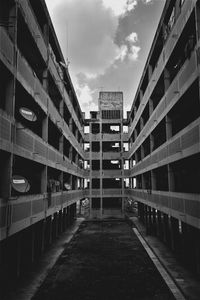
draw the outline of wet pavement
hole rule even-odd
[[[124,221],[118,221],[94,222],[88,221],[81,224],[79,229],[65,249],[60,257],[33,298],[33,300],[65,300],[89,300],[126,300],[131,299],[154,300],[170,300],[175,299],[162,277],[158,271],[131,227]]]

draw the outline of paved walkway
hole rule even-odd
[[[155,254],[167,271],[176,284],[180,289],[187,300],[200,300],[200,282],[192,276],[189,271],[185,270],[176,259],[171,251],[161,242],[155,237],[146,234],[146,230],[144,226],[139,222],[137,217],[128,217],[133,223],[147,243],[151,249]]]
[[[69,243],[72,238],[78,229],[81,223],[83,222],[84,218],[78,218],[73,225],[72,225],[54,242],[47,252],[44,253],[38,262],[37,266],[33,267],[33,270],[27,274],[27,278],[22,280],[14,291],[10,292],[7,297],[1,298],[1,300],[30,300],[36,292],[39,287],[46,277],[49,272],[56,262],[58,258],[61,254],[65,248],[67,243]]]
[[[36,300],[124,300],[172,300],[176,299],[183,300],[183,298],[174,298],[171,287],[168,289],[166,282],[162,277],[153,263],[152,258],[148,255],[138,237],[129,225],[123,220],[109,220],[103,221],[90,221],[82,223],[78,232],[63,252],[37,292],[33,299]]]
[[[187,271],[186,271],[174,257],[170,250],[161,242],[157,238],[153,236],[146,235],[146,231],[144,226],[138,221],[137,217],[130,217],[130,219],[133,223],[133,227],[137,228],[139,234],[145,241],[156,256],[167,272],[174,281],[175,283],[180,289],[187,300],[200,300],[200,281],[198,281]],[[38,289],[41,284],[44,280],[51,269],[54,265],[58,258],[61,254],[76,232],[84,219],[79,217],[76,222],[64,233],[60,237],[51,247],[48,251],[44,253],[37,265],[27,277],[23,282],[22,281],[15,291],[9,293],[7,297],[0,300],[30,300]]]

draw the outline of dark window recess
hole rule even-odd
[[[94,111],[90,112],[90,115],[91,119],[97,119],[97,111]]]
[[[48,143],[52,146],[58,150],[59,150],[59,144],[61,133],[57,126],[50,120],[52,119],[49,119],[48,126]]]
[[[142,189],[142,177],[143,176],[139,175],[137,176],[136,177],[136,188],[138,189]]]
[[[100,170],[100,161],[98,160],[92,160],[92,170]]]
[[[75,137],[76,135],[76,133],[77,127],[73,119],[72,120],[72,132]]]
[[[163,34],[162,30],[161,30],[156,39],[156,41],[154,49],[151,56],[150,63],[150,64],[152,68],[152,72],[153,72],[155,68],[158,61],[160,55],[163,49],[164,41]]]
[[[145,157],[150,154],[150,137],[146,137],[148,138],[143,142],[142,147],[143,145],[143,156]]]
[[[187,126],[195,120],[200,117],[200,109],[199,92],[198,81],[197,81],[193,83],[193,84],[173,107],[169,113],[169,116],[171,120],[172,130],[172,136],[174,135]]]
[[[117,170],[122,169],[121,162],[122,161],[114,160],[103,160],[102,162],[102,166],[103,170]]]
[[[140,123],[140,119],[139,119],[135,128],[136,136],[139,136],[141,129]]]
[[[171,83],[187,59],[190,59],[192,51],[193,51],[196,44],[196,38],[195,31],[196,33],[195,24],[195,20],[194,13],[192,13],[180,37],[166,66],[166,70],[167,69],[169,73],[170,83]]]
[[[196,154],[188,158],[182,159],[176,162],[171,165],[173,171],[174,181],[174,191],[176,192],[189,193],[200,193],[200,186],[199,182],[200,176],[200,154]]]
[[[92,134],[96,134],[100,133],[100,124],[96,123],[92,123],[91,126],[91,130]]]
[[[122,188],[122,182],[121,178],[103,178],[103,189],[111,189]]]
[[[61,183],[61,172],[59,170],[49,167],[47,169],[47,189],[48,193],[52,193],[61,191],[62,188]]]
[[[102,145],[102,151],[105,152],[120,152],[121,148],[121,143],[119,142],[103,142]]]
[[[94,178],[93,180],[92,178],[92,188],[95,189],[100,189],[100,179],[98,179]]]
[[[120,209],[122,205],[122,199],[120,198],[114,198],[110,197],[108,198],[103,198],[103,208],[106,209],[106,208],[109,209]]]
[[[142,83],[141,88],[143,94],[144,94],[148,85],[148,79],[149,81],[148,76],[148,69],[147,69]]]
[[[141,147],[139,147],[135,153],[136,162],[137,162],[141,161]]]
[[[76,150],[73,146],[72,149],[72,160],[74,163],[78,163],[77,160],[77,155],[78,155]]]
[[[16,156],[14,156],[13,163],[13,175],[19,175],[23,177],[28,181],[30,185],[30,190],[25,194],[37,194],[41,193],[41,183],[42,173],[44,169],[44,166],[40,164],[30,160]],[[16,196],[20,195],[20,193],[13,189],[12,190],[12,196]]]
[[[109,134],[115,134],[120,133],[120,124],[102,124],[102,133]]]
[[[10,72],[9,72],[7,68],[6,69],[2,63],[0,63],[0,109],[7,111],[9,114],[9,109],[6,109],[6,106],[8,102],[8,98],[9,92],[8,94],[9,89],[12,89],[12,85],[13,77]]]
[[[42,5],[41,1],[37,0],[29,0],[30,3],[33,11],[37,20],[38,23],[42,32],[44,33],[45,25],[48,24],[47,16],[46,15],[44,11],[43,5]]]
[[[163,167],[158,168],[154,170],[153,170],[155,177],[156,181],[155,179],[156,185],[156,190],[164,191],[168,191],[168,171],[167,166],[163,166]]]
[[[149,118],[149,103],[148,103],[145,108],[142,114],[143,122],[143,124],[144,126],[147,122]]]
[[[28,27],[24,20],[24,18],[21,13],[19,9],[18,11],[18,25],[17,44],[20,51],[25,58],[27,62],[33,70],[33,74],[39,79],[42,84],[43,80],[43,75],[44,71],[46,68],[45,62],[44,62],[40,52]]]
[[[147,172],[143,174],[143,177],[144,181],[143,179],[144,184],[143,189],[145,189],[149,192],[151,192],[152,187],[151,184],[151,172]]]
[[[66,190],[71,190],[72,188],[72,175],[68,173],[64,172],[63,175],[63,189]]]
[[[58,88],[49,71],[48,73],[48,93],[57,110],[60,111],[60,103],[62,99],[62,97]]]
[[[164,40],[166,40],[168,37],[172,29],[174,24],[175,24],[175,1],[173,0],[171,1],[169,6],[164,20],[163,33]]]
[[[13,10],[14,10],[16,4],[14,0],[1,0],[0,18],[0,26],[7,30],[10,35],[11,38],[15,38],[14,37],[11,33],[14,33],[13,27],[16,21],[16,19],[11,16],[13,15],[9,13]]]
[[[153,109],[155,109],[161,100],[164,95],[165,91],[164,79],[164,75],[162,74],[159,79],[150,98],[152,99],[153,103]]]
[[[64,119],[67,125],[69,126],[69,124],[71,117],[70,113],[65,103],[64,106]]]
[[[21,84],[17,82],[16,86],[15,101],[15,119],[22,124],[23,128],[27,128],[42,138],[42,134],[43,122],[45,118],[45,114],[44,113],[39,106],[30,95],[21,85]],[[36,117],[36,121],[30,121],[25,118],[20,112],[20,108],[21,109],[25,108],[33,112]]]
[[[99,209],[100,207],[100,203],[101,199],[99,198],[92,198],[92,208],[95,209]]]
[[[100,142],[92,142],[92,152],[99,152],[100,150]]]
[[[134,143],[135,139],[135,135],[133,130],[131,137],[132,143]]]
[[[102,110],[102,119],[120,119],[121,116],[120,111],[121,110]]]
[[[152,133],[152,138],[153,136],[152,142],[153,140],[153,150],[157,149],[160,146],[164,143],[166,142],[166,123],[164,118],[154,130]]]
[[[69,158],[70,154],[71,145],[69,141],[68,140],[64,138],[64,147],[63,154],[67,157]]]
[[[8,185],[7,176],[6,176],[8,171],[10,167],[10,153],[6,152],[0,150],[0,168],[1,172],[0,181],[0,198],[3,197],[8,197],[9,188]]]
[[[138,95],[136,100],[135,103],[134,107],[136,108],[136,112],[138,110],[140,103],[140,95]]]

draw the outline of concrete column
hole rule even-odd
[[[47,166],[44,166],[42,171],[41,174],[41,193],[46,193],[47,191]]]
[[[148,68],[148,80],[149,82],[151,78],[153,73],[152,67],[149,63]]]
[[[144,205],[144,221],[146,229],[146,234],[148,234],[148,206],[146,205]]]
[[[169,191],[175,191],[175,182],[174,173],[172,167],[169,165],[167,166],[168,170],[168,179]]]
[[[168,245],[169,240],[168,235],[169,237],[169,230],[168,215],[164,213],[163,214],[163,230],[164,228],[163,233],[164,242]]]
[[[141,89],[139,93],[140,103],[141,103],[143,96],[143,91]]]
[[[164,87],[166,92],[169,87],[170,85],[170,73],[169,72],[165,67],[164,72]]]
[[[150,152],[151,154],[154,150],[154,138],[153,134],[150,134]]]
[[[170,117],[168,116],[165,117],[166,125],[166,139],[169,140],[172,136],[172,122]]]
[[[181,8],[180,3],[181,0],[176,0],[175,3],[175,19],[176,21],[181,12]]]
[[[162,215],[160,214],[163,214],[159,211],[157,211],[157,218],[158,222],[157,223],[158,227],[157,225],[158,232],[158,236],[162,241],[163,239],[163,228]]]
[[[152,222],[151,207],[149,206],[147,206],[147,223],[146,230],[147,234],[151,234],[152,232]]]
[[[43,29],[43,37],[45,41],[46,44],[48,44],[49,38],[49,25],[48,24],[44,24]]]
[[[140,130],[141,132],[144,126],[144,121],[142,117],[140,119]]]
[[[62,155],[64,151],[64,137],[62,134],[59,139],[59,151]]]
[[[35,250],[35,240],[36,238],[35,233],[35,229],[33,224],[31,227],[31,263],[33,263],[35,259],[34,252],[35,254],[34,248]]]
[[[145,156],[145,155],[144,152],[145,154],[144,148],[143,144],[142,146],[141,144],[141,161]]]
[[[149,115],[150,117],[153,112],[153,100],[151,99],[150,98],[148,104],[149,102]]]
[[[155,171],[151,170],[151,184],[152,190],[156,190],[156,178]]]
[[[21,232],[17,234],[17,249],[15,250],[16,252],[16,260],[17,258],[16,265],[16,273],[17,277],[19,277],[21,273],[21,235],[22,233]]]
[[[178,219],[176,219],[172,217],[170,217],[170,221],[171,225],[170,227],[171,231],[171,248],[175,253],[176,254],[178,255],[180,251],[180,246],[181,248],[180,241],[179,227],[179,223]]]
[[[48,116],[45,116],[45,117],[42,122],[42,137],[45,142],[48,142],[48,126],[49,120]]]
[[[156,212],[155,208],[152,208],[152,234],[157,235],[157,219]]]

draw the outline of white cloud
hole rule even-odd
[[[129,12],[134,9],[135,9],[135,7],[137,4],[137,0],[127,0],[127,7],[126,8],[128,12]]]
[[[80,89],[77,90],[77,94],[79,95],[79,98],[81,102],[81,104],[86,105],[84,104],[89,104],[92,100],[92,93],[90,89],[86,84],[85,86]]]
[[[111,9],[115,15],[115,16],[119,16],[124,14],[128,11],[130,11],[134,9],[137,4],[137,0],[102,0],[105,7]]]
[[[129,58],[130,60],[134,61],[138,59],[139,53],[139,51],[142,49],[138,46],[132,45],[130,49]]]
[[[128,51],[128,49],[127,45],[122,45],[119,50],[119,52],[116,58],[117,59],[121,59],[119,60],[123,61],[127,55]]]
[[[70,64],[70,69],[73,69],[73,74],[84,73],[89,77],[94,77],[105,72],[105,71],[116,59],[121,51],[119,46],[114,43],[114,39],[118,26],[119,19],[109,9],[104,6],[102,1],[98,0],[69,0],[55,7],[53,14],[53,20],[64,55],[69,56]],[[67,44],[66,38],[67,32],[66,33],[67,23],[68,25],[68,54],[66,50]]]
[[[94,101],[93,97],[94,91],[93,92],[87,84],[83,85],[85,86],[80,85],[79,86],[77,82],[76,86],[78,86],[77,90],[76,91],[81,107],[82,110],[86,112],[86,118],[89,118],[89,112],[94,110],[98,110],[97,104]]]
[[[127,36],[126,40],[132,43],[134,43],[138,41],[138,36],[136,32],[132,32],[129,36]]]

